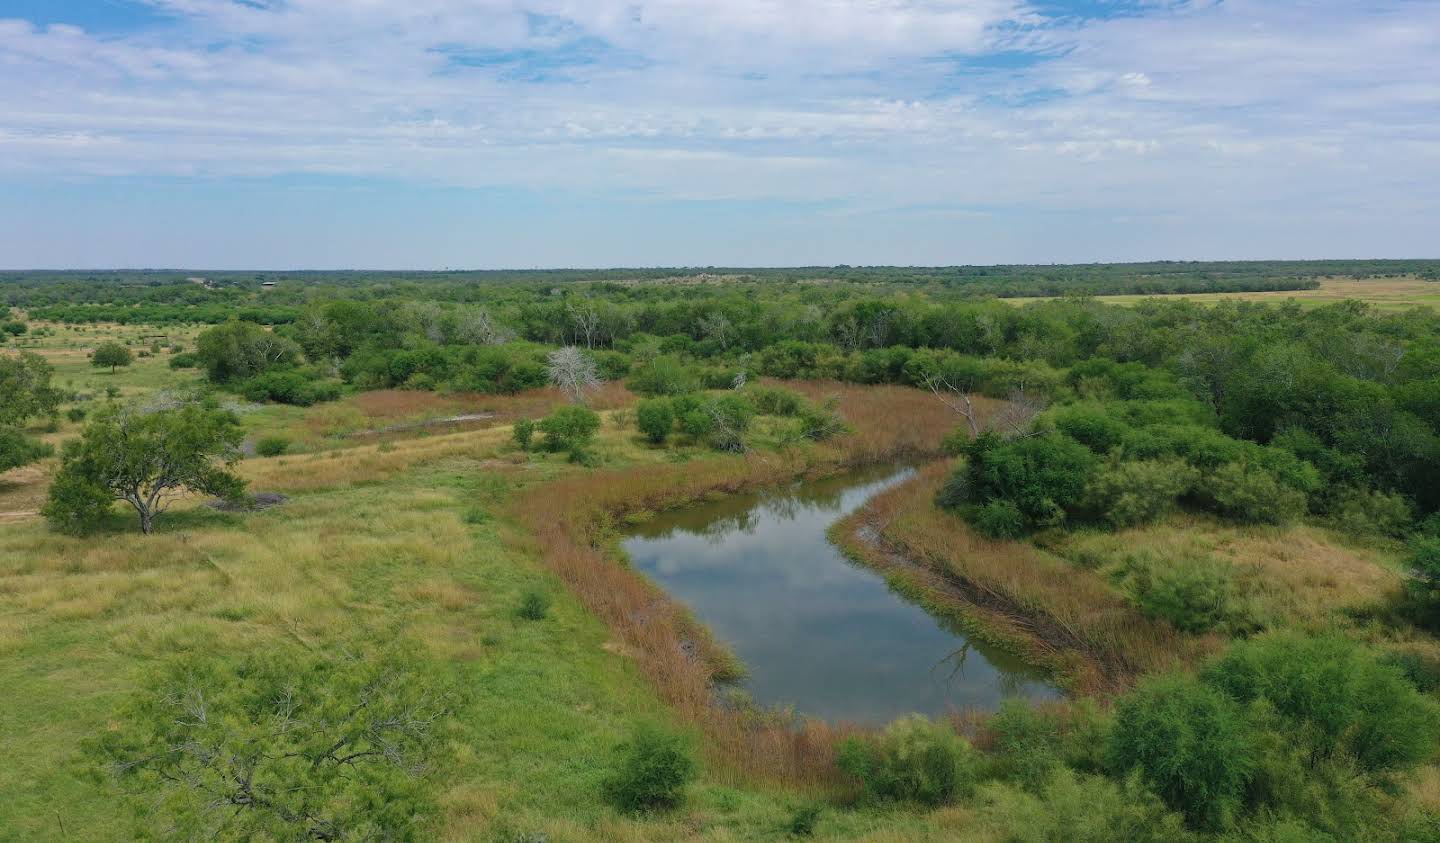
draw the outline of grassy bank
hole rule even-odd
[[[919,391],[890,387],[868,388],[830,384],[793,384],[813,397],[833,396],[853,430],[829,443],[800,445],[785,450],[574,475],[532,490],[519,499],[515,513],[535,536],[540,556],[593,613],[602,618],[669,705],[704,731],[711,758],[736,774],[736,782],[755,777],[806,787],[832,788],[839,784],[833,756],[838,739],[853,730],[816,721],[796,723],[715,703],[715,685],[733,673],[729,655],[716,645],[683,606],[617,558],[614,527],[625,515],[674,508],[713,496],[735,493],[830,474],[858,465],[934,454],[940,439],[954,424],[950,412]],[[906,426],[889,423],[896,412],[904,414]]]
[[[934,506],[934,496],[950,470],[949,463],[935,463],[906,482],[875,496],[861,509],[838,524],[832,533],[851,556],[883,573],[893,584],[937,613],[957,620],[978,635],[1050,669],[1061,683],[1075,693],[1109,695],[1128,687],[1137,676],[1192,661],[1217,649],[1221,641],[1216,636],[1186,636],[1164,623],[1143,616],[1097,575],[1026,543],[988,540],[973,532],[961,519]]]

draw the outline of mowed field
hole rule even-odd
[[[1414,277],[1397,278],[1323,278],[1318,289],[1290,291],[1184,294],[1159,296],[1135,295],[1101,296],[1097,298],[1109,304],[1131,305],[1153,298],[1168,299],[1179,298],[1205,303],[1215,303],[1223,301],[1252,301],[1278,304],[1292,299],[1303,307],[1316,307],[1351,299],[1364,301],[1383,311],[1399,311],[1418,306],[1440,309],[1440,282],[1427,281]],[[1019,305],[1037,299],[1013,298],[1004,300]]]

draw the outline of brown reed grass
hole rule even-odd
[[[817,400],[833,394],[852,431],[832,442],[778,453],[726,456],[619,471],[602,471],[573,475],[535,488],[520,497],[515,512],[533,533],[543,559],[591,611],[604,620],[619,640],[619,649],[630,654],[668,704],[704,731],[708,753],[739,780],[759,778],[817,790],[840,787],[835,765],[836,746],[841,738],[861,730],[857,726],[793,719],[719,703],[715,685],[730,672],[731,658],[681,604],[618,558],[613,525],[626,513],[673,508],[715,493],[731,494],[806,477],[820,476],[863,464],[936,454],[940,438],[956,425],[950,412],[919,391],[896,387],[860,387],[838,384],[786,383]]]
[[[961,519],[934,506],[934,497],[952,467],[938,462],[925,468],[910,480],[877,495],[835,529],[847,548],[937,611],[955,617],[981,634],[1051,669],[1074,692],[1108,696],[1125,689],[1141,675],[1199,661],[1222,644],[1218,635],[1191,636],[1141,614],[1094,572],[1078,568],[1028,543],[990,540],[975,533]]]

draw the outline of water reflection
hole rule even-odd
[[[831,525],[881,489],[902,479],[909,472],[886,469],[737,496],[666,514],[636,528],[624,544],[635,565],[684,602],[740,657],[750,671],[746,686],[757,701],[831,719],[880,723],[915,710],[936,715],[969,707],[993,708],[1004,697],[1050,698],[1057,694],[1039,675],[1013,657],[971,641],[889,590],[881,577],[846,560],[824,535]]]

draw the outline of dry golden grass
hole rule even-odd
[[[1316,630],[1332,626],[1349,611],[1366,608],[1390,599],[1402,585],[1403,577],[1397,569],[1383,562],[1379,551],[1338,543],[1322,529],[1303,525],[1283,528],[1235,525],[1202,515],[1181,514],[1162,523],[1108,533],[1071,534],[1054,544],[1054,551],[1096,568],[1113,568],[1138,551],[1164,558],[1182,560],[1208,556],[1231,563],[1239,590],[1256,603],[1262,617],[1280,625]]]
[[[50,475],[57,460],[49,459],[42,462],[0,473],[0,524],[23,520],[36,516],[45,499],[48,489]]]
[[[1028,543],[991,540],[976,534],[959,518],[936,507],[932,501],[952,467],[941,462],[923,469],[914,479],[879,494],[836,528],[848,548],[935,609],[959,618],[981,633],[1053,670],[1074,691],[1107,696],[1125,688],[1139,675],[1194,661],[1220,646],[1217,636],[1190,637],[1141,614],[1094,572],[1080,569]]]
[[[1313,307],[1349,300],[1365,301],[1384,311],[1396,311],[1418,306],[1440,308],[1440,283],[1425,281],[1412,276],[1400,278],[1353,279],[1349,278],[1322,278],[1317,290],[1217,293],[1178,294],[1159,296],[1123,295],[1096,297],[1101,301],[1111,304],[1130,305],[1151,298],[1184,299],[1201,303],[1215,303],[1223,301],[1247,301],[1280,304],[1292,299],[1304,307]],[[1017,306],[1036,299],[1004,299]]]

